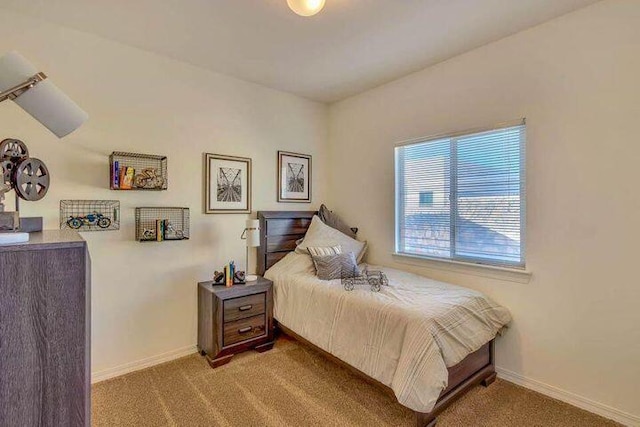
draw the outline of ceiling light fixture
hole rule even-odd
[[[287,0],[287,4],[292,11],[301,16],[306,17],[312,16],[320,12],[323,8],[325,4],[325,0]]]

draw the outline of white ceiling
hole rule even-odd
[[[593,3],[598,0],[326,0],[325,10],[312,18],[302,18],[289,11],[285,0],[0,0],[0,6],[161,54],[215,71],[322,102],[337,101],[566,13]]]

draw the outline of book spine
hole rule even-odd
[[[112,176],[112,185],[114,189],[119,189],[119,182],[120,174],[119,165],[119,161],[114,161],[113,165]]]
[[[162,221],[160,220],[156,220],[156,240],[158,241],[162,241]]]
[[[127,167],[122,169],[126,172],[122,175],[120,186],[123,189],[132,189],[135,171],[133,167]]]
[[[118,180],[118,188],[121,189],[125,189],[124,183],[125,185],[126,168],[124,167],[119,167]]]

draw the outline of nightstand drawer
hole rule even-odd
[[[259,315],[265,313],[266,307],[266,293],[262,293],[245,296],[227,300],[224,301],[224,322],[226,323]]]
[[[224,324],[223,341],[223,345],[224,347],[255,338],[266,334],[266,316],[263,314],[260,315],[231,322]]]

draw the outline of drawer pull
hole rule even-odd
[[[242,334],[250,332],[253,328],[250,326],[246,327],[245,327],[238,330],[238,333]]]
[[[246,311],[251,309],[252,307],[252,305],[247,305],[239,307],[239,311]]]

